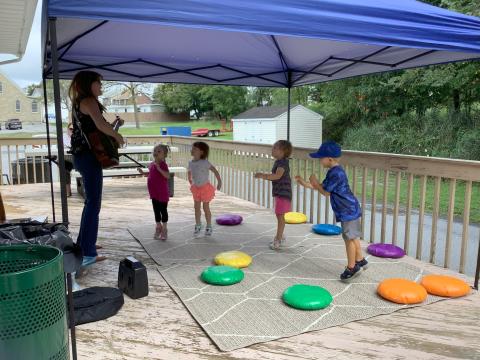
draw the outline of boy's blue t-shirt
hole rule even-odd
[[[344,170],[341,166],[337,165],[329,169],[322,184],[324,190],[330,193],[331,203],[332,209],[336,217],[336,221],[345,222],[355,220],[361,217],[362,213],[359,202],[352,192],[349,186],[347,176]]]

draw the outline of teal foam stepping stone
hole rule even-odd
[[[338,226],[330,224],[317,224],[312,226],[312,231],[318,234],[325,235],[338,235],[342,233],[342,228]]]
[[[328,307],[333,300],[332,295],[325,289],[321,287],[317,286],[307,285],[302,284],[298,284],[290,287],[285,290],[282,297],[284,302],[288,305],[294,308],[302,310],[317,310],[322,309]]]
[[[232,285],[238,283],[242,281],[244,277],[244,273],[242,270],[229,266],[212,266],[203,270],[201,277],[202,281],[212,285],[219,285],[223,286]]]

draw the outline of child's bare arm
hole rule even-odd
[[[188,178],[188,181],[191,185],[192,183],[192,175],[190,170],[188,170],[187,174]]]
[[[280,179],[283,175],[285,173],[285,169],[281,167],[277,168],[276,172],[272,174],[264,173],[257,173],[255,174],[255,178],[259,178],[271,181],[275,181]]]
[[[314,188],[311,183],[310,183],[305,180],[300,176],[295,176],[295,180],[301,185],[307,188],[313,189]]]
[[[171,176],[170,175],[169,171],[168,171],[161,169],[160,165],[157,163],[155,163],[155,166],[157,170],[161,175],[167,179]]]
[[[211,170],[214,174],[216,178],[217,182],[217,190],[220,190],[222,186],[222,181],[219,173],[217,169],[212,165],[210,168],[210,172]]]
[[[142,175],[145,177],[148,176],[148,175],[149,174],[142,169],[143,168],[137,167],[137,171]]]
[[[322,195],[326,196],[330,196],[330,193],[325,190],[324,190],[323,186],[318,180],[316,176],[312,174],[309,179],[310,181],[310,183],[314,189],[318,190]]]

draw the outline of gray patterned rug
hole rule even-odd
[[[215,227],[213,236],[194,238],[191,222],[169,224],[170,234],[167,242],[152,239],[152,229],[136,228],[129,229],[130,233],[140,242],[150,256],[155,260],[162,275],[200,325],[221,350],[229,351],[258,343],[322,329],[393,312],[408,307],[386,301],[377,296],[376,289],[379,281],[387,278],[398,277],[414,280],[419,280],[424,273],[421,269],[409,263],[408,259],[392,260],[369,257],[370,267],[349,283],[339,282],[339,276],[345,265],[345,250],[343,240],[339,237],[327,237],[311,234],[309,225],[286,225],[287,247],[279,252],[270,251],[268,244],[276,230],[271,215],[263,213],[249,216],[242,225],[234,227]],[[245,270],[245,278],[241,283],[226,287],[207,285],[200,280],[199,276],[204,268],[211,265],[213,257],[221,251],[240,250],[250,254],[253,258],[252,264]],[[300,283],[321,286],[330,291],[334,299],[327,309],[316,311],[301,311],[286,306],[281,300],[281,295],[287,287]],[[444,299],[430,295],[423,305]]]

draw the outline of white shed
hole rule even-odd
[[[287,107],[274,107],[265,106],[250,109],[236,116],[232,119],[233,127],[233,140],[237,141],[254,143],[271,144],[280,139],[287,139]],[[322,123],[323,117],[319,114],[301,105],[296,105],[290,109],[290,140],[293,146],[309,148],[316,148],[322,143]]]

